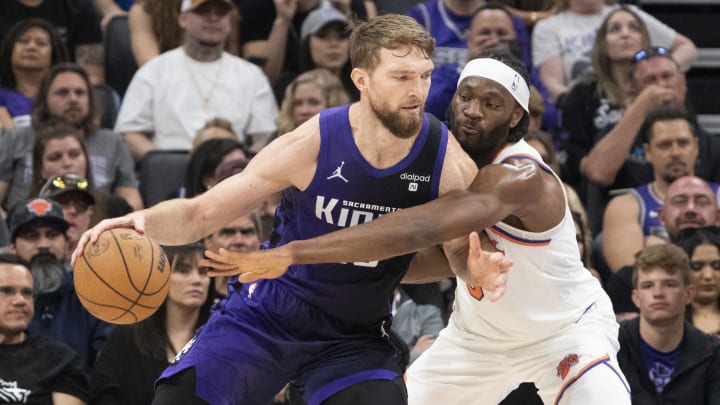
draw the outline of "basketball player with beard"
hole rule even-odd
[[[429,203],[385,215],[375,221],[309,240],[295,241],[278,248],[256,253],[208,253],[216,274],[239,273],[241,281],[278,277],[290,264],[338,261],[377,260],[426,248],[444,241],[445,269],[452,268],[458,278],[454,311],[449,323],[432,346],[407,370],[409,404],[496,404],[522,382],[534,382],[545,404],[630,404],[630,392],[616,362],[618,328],[609,299],[596,279],[583,267],[576,242],[574,224],[560,178],[544,164],[539,154],[521,138],[527,133],[529,92],[525,66],[509,53],[499,53],[470,61],[463,70],[451,106],[451,130],[480,169],[468,190],[451,192]],[[440,271],[439,260],[429,262],[418,255],[410,272],[426,278]],[[504,255],[514,263],[510,272],[505,261],[498,259]],[[501,253],[481,254],[482,249]]]
[[[29,263],[34,282],[35,297],[34,301],[35,311],[29,330],[31,335],[48,336],[62,342],[77,351],[85,371],[90,371],[103,344],[111,329],[111,325],[101,321],[90,314],[81,304],[75,293],[72,272],[67,263],[66,257],[69,241],[66,233],[70,224],[63,218],[63,210],[59,203],[44,198],[36,198],[18,203],[9,211],[7,221],[11,236],[11,242],[8,247],[9,252],[16,254]]]
[[[106,220],[84,234],[73,256],[73,260],[106,229],[130,226],[163,244],[174,245],[200,239],[252,211],[276,192],[283,192],[269,244],[274,247],[370,221],[382,215],[426,202],[452,190],[465,190],[478,169],[440,122],[422,111],[430,83],[434,39],[409,16],[385,15],[355,25],[350,36],[351,77],[361,94],[359,102],[327,110],[266,146],[242,171],[192,199],[171,200],[121,218]],[[281,278],[242,285],[231,279],[229,296],[158,381],[154,404],[268,404],[287,381],[301,388],[308,404],[406,404],[407,396],[398,354],[389,337],[391,304],[394,292],[412,260],[411,254],[386,260],[294,266]]]

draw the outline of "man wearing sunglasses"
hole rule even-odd
[[[73,174],[67,174],[49,179],[39,192],[39,197],[53,200],[57,202],[61,205],[64,219],[69,223],[69,227],[67,231],[68,243],[68,253],[72,252],[75,248],[80,237],[89,227],[94,211],[95,199],[89,189],[89,184],[88,180]]]
[[[593,147],[580,159],[579,170],[587,181],[586,203],[589,213],[597,213],[590,218],[593,233],[597,233],[600,229],[602,214],[611,195],[622,193],[628,189],[653,181],[653,169],[645,154],[640,130],[650,111],[662,106],[672,106],[678,108],[686,108],[686,96],[687,90],[685,76],[668,50],[664,48],[650,48],[638,52],[634,59],[631,78],[635,93],[635,99],[629,105],[616,125],[605,134],[599,135]],[[700,128],[694,115],[690,113],[689,120],[697,129],[698,154],[694,170],[696,175],[708,181],[720,180],[720,143]]]
[[[257,148],[262,147],[275,129],[275,119],[278,113],[277,105],[267,78],[256,65],[223,51],[232,31],[235,7],[229,0],[183,0],[178,21],[184,32],[184,42],[180,47],[166,52],[152,59],[137,71],[129,85],[119,112],[115,128],[116,132],[124,134],[131,153],[137,162],[149,151],[177,149],[190,151],[195,134],[209,119],[220,118],[229,120],[240,141]]]

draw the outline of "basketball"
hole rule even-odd
[[[112,229],[102,233],[95,244],[86,244],[82,257],[78,258],[74,267],[74,283],[77,296],[84,307],[94,316],[104,321],[115,324],[132,324],[148,318],[162,305],[168,293],[169,287],[169,279],[171,272],[167,257],[160,246],[150,238],[131,229]]]

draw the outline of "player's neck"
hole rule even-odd
[[[381,123],[375,114],[367,104],[361,101],[352,105],[349,114],[350,123],[355,143],[363,157],[375,168],[383,169],[393,166],[406,157],[412,148],[417,137],[417,134],[408,138],[401,138],[395,135]]]
[[[447,9],[451,11],[454,15],[464,16],[471,15],[480,7],[486,4],[486,0],[441,0]]]
[[[656,350],[663,352],[669,352],[677,348],[682,340],[684,332],[684,317],[681,316],[677,319],[669,322],[663,325],[651,325],[640,315],[640,335],[646,343]]]

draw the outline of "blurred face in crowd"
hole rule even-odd
[[[14,45],[12,55],[12,65],[14,69],[33,70],[37,70],[42,71],[50,68],[52,57],[52,49],[50,39],[50,35],[43,29],[39,27],[31,27],[20,36]]]
[[[17,343],[21,343],[24,330],[26,330],[32,319],[34,313],[33,290],[33,280],[30,272],[24,265],[5,263],[0,263],[0,343],[6,344]]]
[[[208,269],[204,267],[199,267],[200,254],[198,253],[190,257],[175,258],[172,264],[172,272],[170,278],[170,284],[167,301],[170,304],[185,308],[199,308],[206,302],[209,290],[210,279],[207,273]]]
[[[207,250],[216,252],[221,248],[235,252],[248,252],[258,250],[261,243],[260,235],[249,215],[238,219],[205,238],[205,246]]]
[[[292,116],[294,124],[297,127],[318,113],[326,107],[327,103],[323,89],[319,84],[312,82],[304,82],[297,85],[293,94],[292,107]]]
[[[607,26],[607,31],[605,39],[607,50],[607,54],[610,60],[619,60],[630,61],[637,52],[641,50],[643,46],[642,42],[641,25],[632,14],[625,11],[617,11],[609,18]]]
[[[94,212],[94,208],[80,191],[69,191],[51,198],[61,205],[64,219],[68,222],[70,226],[66,232],[69,244],[69,250],[73,250],[82,235],[89,227]]]
[[[408,138],[416,135],[422,126],[425,101],[427,97],[430,85],[430,79],[434,64],[420,48],[415,47],[411,49],[405,47],[392,50],[383,48],[378,53],[379,63],[370,71],[363,69],[355,70],[363,72],[362,76],[358,75],[352,80],[359,82],[368,99],[371,108],[381,124],[396,136],[402,138]]]
[[[57,75],[49,86],[47,98],[47,102],[50,113],[55,116],[61,117],[68,121],[74,125],[80,125],[89,113],[89,98],[88,89],[85,82],[81,76],[72,72],[64,72]]]
[[[695,163],[698,153],[698,144],[697,139],[693,134],[689,123],[682,119],[656,121],[650,130],[650,138],[648,143],[644,145],[646,157],[653,165],[655,179],[663,179],[666,183],[671,183],[677,178],[694,174]]]
[[[696,293],[694,301],[704,305],[708,305],[716,303],[720,294],[720,252],[714,244],[706,243],[697,246],[693,252],[691,259],[691,269],[692,267],[691,280],[696,287]]]
[[[203,46],[212,47],[222,46],[232,31],[230,13],[232,9],[231,5],[227,2],[223,0],[213,0],[204,3],[195,9],[181,13],[178,18],[179,25],[184,29],[188,37]]]
[[[349,59],[349,44],[348,35],[345,31],[345,24],[340,22],[331,22],[321,28],[308,38],[311,58],[316,67],[325,68],[337,74],[347,62]]]
[[[504,41],[511,41],[516,39],[516,33],[510,16],[502,10],[496,9],[480,10],[473,19],[467,36],[468,46],[468,55],[475,57],[487,48]]]
[[[634,77],[639,91],[653,84],[668,89],[673,90],[675,94],[675,101],[680,104],[684,104],[686,93],[686,83],[684,74],[679,69],[675,62],[664,56],[652,56],[636,63]]]
[[[42,156],[42,167],[41,178],[48,179],[52,177],[67,174],[73,174],[86,178],[88,165],[79,140],[75,136],[69,135],[69,136],[48,141]]]
[[[193,147],[196,147],[202,143],[208,140],[213,139],[236,139],[236,136],[230,131],[226,129],[221,127],[214,126],[212,127],[206,128],[199,131],[194,139],[193,143]]]
[[[677,271],[673,274],[669,274],[666,270],[659,267],[655,267],[644,271],[638,271],[637,284],[632,293],[632,300],[640,310],[641,317],[652,326],[661,326],[671,324],[684,317],[685,307],[692,300],[694,289],[683,282],[681,272]]]
[[[67,250],[67,240],[64,234],[60,230],[53,226],[46,225],[41,223],[35,223],[22,227],[17,235],[15,242],[10,244],[9,248],[12,253],[15,253],[25,260],[32,263],[34,258],[41,255],[47,255],[50,260],[60,261],[65,258]]]
[[[718,212],[716,198],[712,190],[704,180],[691,176],[686,176],[678,179],[671,184],[666,193],[663,205],[658,211],[660,221],[665,227],[671,237],[675,237],[682,229],[717,225]]]

